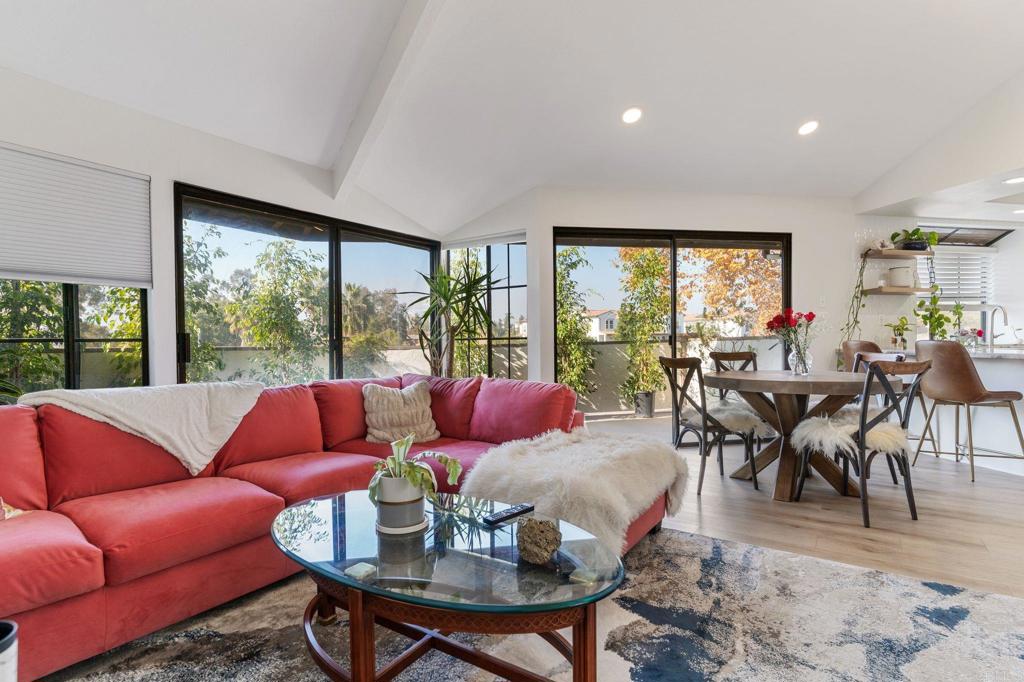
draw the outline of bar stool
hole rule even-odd
[[[955,452],[942,452],[933,442],[933,450],[929,451],[938,456],[943,454],[952,455],[959,461],[963,446],[960,442],[960,407],[966,408],[967,441],[966,448],[970,464],[971,482],[975,481],[974,456],[1017,459],[1024,459],[1024,438],[1014,404],[1024,398],[1020,391],[989,391],[982,382],[972,359],[965,348],[957,341],[919,341],[916,345],[916,356],[918,360],[931,360],[933,370],[922,380],[922,393],[933,401],[932,406],[927,415],[925,429],[929,427],[937,406],[950,405],[956,407]],[[975,448],[973,441],[973,419],[971,410],[975,407],[1004,407],[1009,409],[1016,431],[1022,454],[1016,455],[987,448]],[[923,439],[915,452],[914,465],[922,451]]]

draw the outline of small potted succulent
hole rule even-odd
[[[460,462],[440,452],[426,451],[411,457],[407,456],[414,442],[414,435],[410,434],[404,438],[391,443],[392,454],[374,465],[376,471],[368,486],[370,500],[377,506],[377,527],[380,532],[394,534],[415,532],[426,527],[424,496],[428,495],[432,498],[436,495],[437,483],[433,470],[424,459],[433,458],[440,462],[445,468],[449,485],[455,485],[462,470]]]
[[[920,251],[927,251],[929,248],[938,244],[938,233],[934,231],[926,231],[919,227],[916,227],[912,230],[905,230],[893,232],[890,238],[896,247],[900,249]]]

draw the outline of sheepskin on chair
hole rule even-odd
[[[649,438],[591,433],[584,427],[571,432],[553,431],[535,438],[508,442],[485,453],[469,472],[461,489],[463,494],[511,503],[533,503],[538,514],[560,518],[588,531],[613,550],[620,551],[624,546],[628,527],[662,495],[668,492],[668,515],[679,510],[687,476],[687,465],[682,456],[666,443]]]
[[[724,400],[707,403],[706,411],[726,428],[735,433],[752,433],[756,436],[765,438],[774,436],[774,431],[771,427],[749,408],[742,404]],[[690,406],[688,406],[682,410],[681,419],[689,424],[699,427],[701,420],[699,412]]]
[[[821,417],[815,417],[800,422],[794,430],[791,437],[794,448],[800,451],[810,450],[830,454],[837,451],[855,455],[857,451],[855,437],[859,427],[858,424]],[[906,431],[896,423],[884,422],[868,430],[865,441],[866,450],[893,455],[903,454],[910,451]]]

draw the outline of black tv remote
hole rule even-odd
[[[483,517],[482,520],[486,525],[494,526],[516,517],[534,511],[534,505],[530,504],[518,504],[501,511],[495,512]]]

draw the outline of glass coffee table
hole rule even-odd
[[[481,517],[509,506],[502,503],[448,494],[427,505],[428,528],[420,532],[400,536],[380,534],[375,529],[376,511],[365,490],[340,495],[313,499],[284,509],[275,520],[271,533],[280,550],[305,568],[318,589],[305,611],[303,622],[307,645],[316,664],[333,680],[352,681],[390,680],[433,648],[510,680],[538,681],[548,679],[449,638],[452,632],[491,634],[537,633],[573,664],[573,681],[596,681],[596,603],[616,591],[625,574],[619,557],[585,531],[560,520],[561,544],[546,567],[519,560],[516,521],[493,528],[482,523]],[[351,671],[344,670],[323,648],[314,636],[313,621],[330,622],[339,607],[349,612]],[[380,670],[376,668],[374,623],[410,638],[414,644]],[[572,627],[572,643],[556,631]]]

